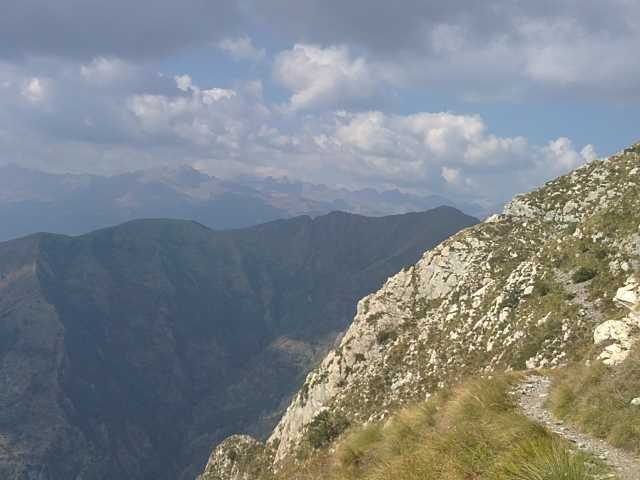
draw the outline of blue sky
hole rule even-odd
[[[204,0],[140,0],[136,2],[84,0],[27,0],[6,6],[0,21],[0,164],[13,163],[47,171],[113,173],[159,166],[187,164],[219,176],[271,175],[356,188],[392,188],[488,203],[498,203],[597,157],[608,155],[639,139],[640,66],[634,60],[640,44],[640,6],[632,0],[449,1],[315,0],[246,0],[215,2]]]

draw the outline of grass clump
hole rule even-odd
[[[608,367],[600,362],[595,362],[589,366],[578,364],[557,372],[549,402],[552,409],[557,416],[575,424],[583,430],[593,435],[606,440],[613,445],[640,454],[640,407],[631,405],[631,400],[640,396],[640,349],[635,348],[623,364],[616,367]]]
[[[504,376],[498,378],[473,380],[462,384],[451,391],[442,393],[427,402],[403,409],[387,421],[350,429],[335,445],[335,449],[325,449],[303,467],[296,465],[295,474],[290,471],[284,472],[280,479],[313,480],[386,480],[391,479],[414,480],[436,479],[441,480],[594,480],[603,470],[597,470],[591,458],[573,453],[563,441],[521,415],[508,392],[518,380],[518,376]]]
[[[586,455],[569,451],[565,446],[558,442],[530,441],[518,446],[502,467],[504,478],[511,480],[579,480],[593,478],[589,465],[589,459]]]

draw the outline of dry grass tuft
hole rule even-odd
[[[299,465],[282,476],[281,480],[387,480],[391,479],[412,480],[468,480],[588,480],[603,472],[590,457],[573,454],[565,443],[519,413],[508,392],[519,378],[515,376],[502,376],[494,378],[474,380],[464,383],[450,392],[441,394],[425,403],[403,409],[386,422],[350,429],[332,449],[320,452],[303,466]]]
[[[640,396],[640,349],[636,348],[622,365],[615,367],[608,367],[600,362],[595,362],[590,366],[577,364],[556,373],[549,401],[550,406],[556,415],[573,423],[592,435],[605,439],[613,445],[640,454],[640,407],[631,405],[631,400]]]

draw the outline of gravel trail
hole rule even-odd
[[[631,454],[610,445],[602,440],[593,438],[580,432],[571,426],[559,420],[554,419],[551,413],[544,405],[551,386],[551,381],[548,377],[531,375],[512,392],[518,397],[519,405],[524,414],[532,420],[543,425],[547,428],[576,445],[577,448],[595,455],[601,459],[613,469],[619,480],[640,480],[640,460]]]

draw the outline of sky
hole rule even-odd
[[[594,159],[607,156],[640,139],[635,125],[640,125],[640,2],[633,0],[454,0],[236,0],[135,0],[23,0],[5,4],[0,19],[0,165],[11,163],[44,171],[110,174],[159,166],[189,165],[223,178],[242,175],[277,176],[351,188],[391,188],[494,205]]]

